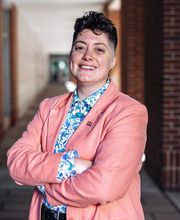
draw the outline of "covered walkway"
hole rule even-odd
[[[163,0],[159,1],[145,0],[60,0],[0,0],[0,51],[0,141],[5,134],[8,135],[8,146],[12,143],[9,132],[6,134],[6,132],[12,125],[16,124],[20,127],[17,132],[21,133],[21,127],[24,122],[18,121],[27,111],[32,116],[29,109],[38,94],[45,88],[48,83],[54,79],[63,82],[72,78],[68,74],[69,52],[71,47],[74,21],[86,11],[93,10],[104,12],[107,17],[110,18],[117,28],[119,42],[116,53],[117,63],[110,75],[111,78],[120,90],[146,105],[149,115],[148,132],[148,136],[146,148],[146,160],[145,167],[151,176],[163,189],[170,190],[180,190],[180,184],[180,67],[180,1],[176,0]],[[4,144],[1,149],[1,153],[5,151]]]
[[[40,102],[42,100],[46,97],[50,97],[58,95],[67,92],[66,87],[62,84],[54,83],[49,85],[41,94],[33,105],[28,110],[22,119],[13,127],[7,132],[5,136],[0,143],[1,152],[0,153],[0,204],[0,220],[27,220],[28,216],[28,211],[33,189],[32,187],[23,186],[19,186],[15,184],[9,176],[8,171],[6,167],[6,157],[5,155],[8,149],[21,134],[24,131],[27,124],[30,121],[37,110]],[[176,194],[161,191],[148,175],[144,169],[141,171],[142,183],[142,202],[146,220],[180,220],[180,193],[174,193]]]
[[[68,69],[69,55],[75,18],[79,17],[84,11],[91,10],[103,11],[113,22],[117,28],[119,43],[116,54],[118,63],[111,73],[111,78],[120,90],[146,105],[149,114],[148,137],[146,148],[146,161],[141,173],[142,179],[142,201],[146,220],[180,220],[180,90],[180,0],[164,0],[158,1],[144,0],[47,0],[0,0],[0,57],[0,220],[10,219],[15,220],[27,219],[30,200],[33,188],[15,185],[9,176],[6,166],[6,153],[8,149],[21,135],[30,120],[38,109],[39,103],[42,99],[66,92],[66,87],[61,83],[71,79],[70,75],[66,75]],[[160,190],[153,181],[157,182],[164,191]],[[55,77],[58,82],[49,84]]]

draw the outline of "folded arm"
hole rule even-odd
[[[39,110],[32,120],[28,125],[27,130],[23,134],[21,138],[8,150],[7,155],[8,159],[7,160],[7,164],[11,176],[17,184],[32,185],[42,185],[48,183],[57,183],[57,174],[58,166],[62,157],[62,153],[55,154],[46,152],[44,154],[41,150],[41,135],[42,129],[44,122],[47,118],[48,112],[45,111],[48,100],[49,99],[45,99],[40,105]]]
[[[55,205],[64,204],[68,206],[81,207],[85,207],[94,204],[99,204],[103,205],[109,202],[111,202],[124,197],[133,179],[137,174],[141,167],[141,160],[144,150],[146,139],[147,111],[144,107],[141,106],[136,109],[129,107],[125,114],[121,117],[117,117],[112,121],[112,125],[107,131],[103,141],[100,143],[96,153],[95,160],[90,168],[72,178],[69,178],[59,184],[46,184],[45,187],[46,195],[48,200],[51,205]]]
[[[27,130],[23,134],[21,138],[8,150],[7,155],[8,159],[7,164],[11,176],[17,184],[24,185],[32,185],[36,186],[43,185],[47,183],[56,183],[61,182],[62,179],[72,176],[76,175],[76,171],[75,168],[68,171],[68,167],[65,162],[63,155],[66,156],[67,154],[72,155],[73,152],[74,154],[68,162],[67,158],[67,163],[79,156],[77,152],[73,151],[64,153],[57,153],[57,154],[46,152],[42,152],[41,147],[41,134],[45,121],[48,117],[48,113],[41,109],[46,109],[46,103],[48,102],[48,98],[40,104],[39,110],[32,120],[28,125]],[[77,169],[77,173],[81,172],[89,167],[91,163],[89,162],[86,163],[84,159],[82,164],[80,163],[81,159],[77,159],[78,163],[76,165]]]

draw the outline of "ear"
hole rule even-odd
[[[116,63],[116,59],[117,60],[115,55],[114,54],[111,64],[111,69],[113,69]]]

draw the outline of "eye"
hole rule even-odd
[[[104,53],[106,51],[102,48],[98,47],[97,49],[96,47],[96,51],[99,53]]]
[[[78,52],[79,50],[80,52],[85,50],[85,46],[83,45],[78,45],[78,44],[74,46],[74,50]]]
[[[75,47],[76,52],[78,50],[83,50],[83,47],[81,46],[77,46],[79,47]]]

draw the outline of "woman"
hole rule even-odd
[[[140,200],[140,184],[139,171],[141,167],[141,160],[144,150],[146,139],[147,111],[144,106],[128,96],[119,92],[115,85],[108,77],[109,73],[116,63],[115,51],[117,43],[117,37],[116,30],[110,20],[101,13],[89,11],[83,17],[76,20],[72,46],[70,57],[70,69],[73,76],[77,82],[77,88],[74,93],[70,93],[49,99],[45,99],[40,105],[39,110],[28,126],[22,137],[16,142],[8,152],[8,166],[10,174],[17,184],[22,184],[36,186],[32,199],[29,217],[30,220],[43,219],[94,220],[143,220],[144,218]]]

